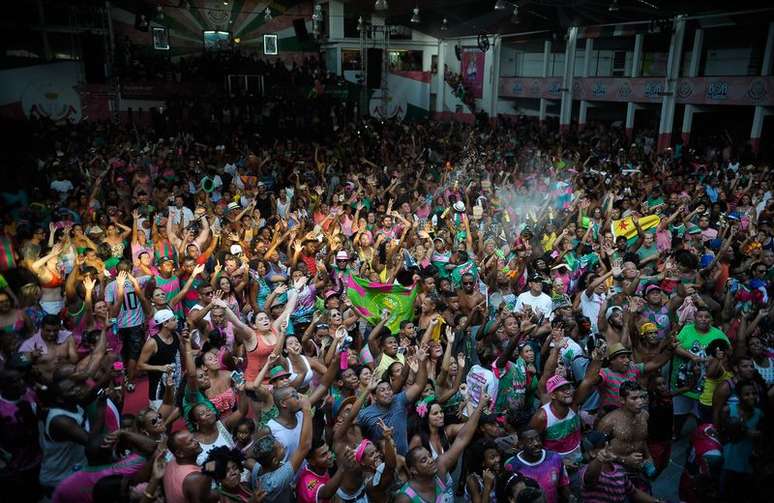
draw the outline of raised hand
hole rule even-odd
[[[197,264],[194,268],[192,274],[193,277],[196,277],[200,275],[205,269],[205,265],[203,264]]]
[[[295,289],[300,291],[307,284],[308,280],[309,279],[305,276],[301,276],[294,281],[293,285]]]
[[[393,435],[394,429],[390,427],[385,423],[383,419],[379,419],[377,423],[381,430],[382,430],[382,434],[385,439],[391,439]]]
[[[428,346],[429,345],[425,344],[418,349],[416,353],[416,357],[419,362],[423,362],[427,359],[428,355]]]
[[[622,273],[622,263],[621,259],[616,259],[612,262],[611,267],[612,265],[611,270],[613,274],[614,277],[619,277]]]
[[[83,280],[83,285],[87,292],[92,292],[94,289],[96,285],[96,281],[90,276],[86,276]]]
[[[453,329],[449,326],[447,326],[445,332],[445,337],[448,344],[453,344],[455,340],[455,335]]]
[[[458,373],[463,371],[465,367],[466,363],[466,357],[464,353],[461,352],[457,354],[457,361],[458,369],[457,371]]]

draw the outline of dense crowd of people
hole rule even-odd
[[[430,122],[404,123],[337,117],[335,108],[315,124],[324,134],[266,141],[272,124],[176,124],[174,136],[158,138],[152,130],[88,123],[58,128],[42,125],[30,135],[34,148],[18,154],[15,174],[2,195],[3,230],[0,239],[0,408],[3,487],[19,501],[90,502],[140,501],[193,502],[453,502],[662,502],[652,484],[669,465],[674,441],[689,443],[678,494],[683,501],[770,500],[774,468],[771,423],[774,371],[771,302],[774,262],[772,174],[768,164],[740,164],[732,147],[657,153],[650,134],[627,140],[621,131],[598,124],[566,134],[530,119],[472,125]]]

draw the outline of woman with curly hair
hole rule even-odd
[[[212,478],[215,483],[214,493],[218,496],[219,503],[237,502],[244,503],[261,499],[259,498],[253,499],[253,491],[241,481],[244,468],[244,456],[239,448],[231,448],[223,446],[215,448],[210,451],[203,465],[203,473]]]

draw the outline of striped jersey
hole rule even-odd
[[[581,468],[579,475],[583,482],[582,486],[581,499],[586,503],[623,503],[629,500],[626,498],[634,493],[634,488],[631,481],[621,466],[617,464],[613,464],[613,471],[608,471],[602,470],[599,475],[596,481],[586,482],[585,477],[589,465],[586,465]]]
[[[553,412],[551,408],[551,404],[547,403],[540,407],[544,410],[546,417],[546,428],[544,434],[544,448],[557,453],[564,458],[573,455],[576,451],[580,453],[579,449],[581,440],[581,426],[579,417],[570,407],[567,414],[564,418],[558,418]]]
[[[632,364],[624,373],[620,373],[608,368],[600,368],[599,375],[603,382],[599,385],[599,390],[601,397],[601,408],[609,407],[618,408],[621,403],[619,392],[622,383],[628,381],[637,381],[644,372],[645,367],[644,363]]]

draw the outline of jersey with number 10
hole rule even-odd
[[[124,299],[119,313],[117,317],[116,325],[118,329],[134,327],[139,326],[144,324],[145,318],[141,303],[132,285],[127,281],[124,287]],[[105,293],[105,301],[110,305],[114,304],[117,288],[116,281],[112,281],[106,288]],[[137,278],[141,288],[150,280],[150,276],[142,276]]]

